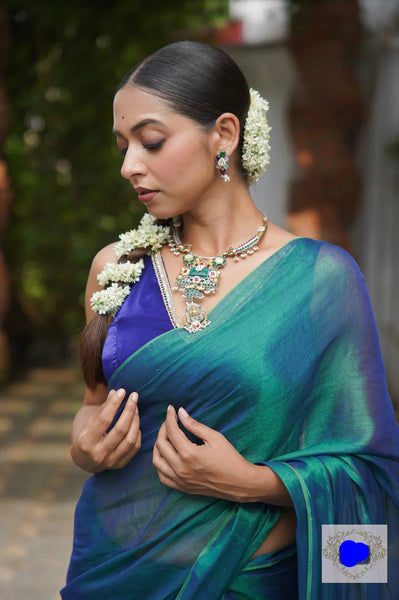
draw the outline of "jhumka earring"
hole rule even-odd
[[[221,178],[226,182],[230,182],[230,178],[227,174],[227,171],[230,166],[230,156],[226,153],[227,152],[223,150],[219,152],[221,153],[216,155],[216,162],[215,164],[216,168],[220,173]]]

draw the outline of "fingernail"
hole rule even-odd
[[[132,402],[137,402],[138,398],[138,396],[137,392],[132,392],[129,397]]]
[[[182,415],[183,417],[187,417],[189,416],[186,410],[182,407],[180,407],[179,410],[179,415]]]
[[[125,390],[124,389],[120,389],[117,391],[117,395],[119,398],[123,398],[125,394]]]
[[[167,412],[173,408],[172,405],[169,404],[167,408]]]

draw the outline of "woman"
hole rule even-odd
[[[342,250],[328,244],[294,236],[267,221],[254,204],[247,189],[268,163],[269,130],[265,116],[267,103],[248,87],[240,70],[224,52],[197,42],[179,42],[159,50],[134,68],[121,83],[114,100],[114,134],[123,159],[121,174],[131,183],[148,212],[138,230],[121,235],[119,243],[103,248],[93,262],[87,286],[87,327],[81,340],[81,358],[88,389],[72,430],[72,458],[79,467],[94,474],[85,485],[76,510],[74,547],[63,599],[149,599],[319,599],[360,598],[365,584],[346,586],[321,583],[321,523],[388,523],[399,517],[399,434],[387,392],[376,333],[364,280],[353,260]],[[395,584],[393,570],[389,584],[375,585],[368,598],[386,598]],[[391,532],[389,560],[397,565],[397,533]]]

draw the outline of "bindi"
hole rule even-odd
[[[124,116],[122,116],[122,119],[124,119]]]

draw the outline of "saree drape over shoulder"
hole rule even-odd
[[[62,599],[214,600],[236,598],[292,599],[273,588],[253,592],[249,581],[247,595],[233,595],[234,582],[263,557],[249,561],[279,517],[280,508],[262,503],[235,503],[210,497],[185,494],[162,485],[152,464],[152,449],[168,405],[183,406],[197,420],[221,432],[249,462],[268,465],[279,475],[290,493],[297,514],[298,596],[300,600],[377,600],[399,598],[399,432],[388,393],[375,324],[364,279],[353,259],[345,251],[326,243],[299,238],[286,245],[255,269],[209,312],[210,326],[194,334],[172,325],[162,299],[171,312],[161,260],[155,261],[158,281],[149,257],[141,281],[135,285],[110,328],[108,343],[120,348],[106,359],[110,389],[125,388],[127,392],[138,391],[143,448],[125,468],[92,475],[86,483],[76,510],[74,548]],[[388,524],[388,584],[325,584],[321,582],[321,524]],[[129,318],[138,318],[137,337],[140,341],[130,353],[121,342]],[[168,325],[162,325],[162,310]]]

